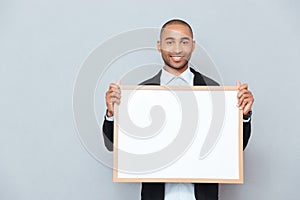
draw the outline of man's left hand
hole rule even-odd
[[[248,90],[248,84],[241,84],[241,82],[239,81],[237,81],[238,92],[237,96],[238,100],[238,105],[239,109],[243,110],[243,115],[246,115],[251,111],[254,100],[252,93]]]

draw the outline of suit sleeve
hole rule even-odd
[[[105,119],[105,118],[104,116],[104,120],[102,128],[103,133],[103,137],[105,146],[109,151],[113,151],[113,135],[114,123],[113,121],[109,121]]]
[[[243,122],[243,149],[245,149],[248,143],[251,133],[251,120],[248,122]]]

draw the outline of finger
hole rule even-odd
[[[120,99],[121,96],[120,93],[116,92],[111,92],[109,95],[110,98],[115,98]]]
[[[244,83],[246,84],[242,84],[239,89],[240,90],[247,89],[248,91],[248,84]]]
[[[237,84],[238,90],[247,89],[248,89],[248,84],[247,83],[243,84],[242,85],[240,81],[237,81]]]
[[[116,85],[120,86],[120,80],[117,80]]]
[[[107,96],[109,97],[116,96],[120,97],[121,95],[120,90],[116,89],[112,89],[108,91],[107,92]]]
[[[249,114],[249,111],[253,109],[252,108],[253,101],[245,101],[245,102],[241,107],[242,111],[243,109],[243,113],[245,116],[248,112]]]
[[[111,88],[106,92],[111,93],[116,93],[121,94],[121,91],[119,87],[114,85],[113,85],[109,87]]]
[[[120,98],[120,97],[116,95],[110,95],[108,99],[108,102],[111,104],[115,103],[118,99],[119,102]]]
[[[248,101],[244,100],[239,107],[239,109],[244,110],[245,105],[246,107],[247,102]]]
[[[243,95],[245,94],[249,94],[250,92],[250,91],[246,89],[241,89],[243,90],[238,91],[237,97],[239,98]]]
[[[241,82],[239,80],[236,82],[238,89],[239,89],[241,85]]]
[[[239,90],[241,86],[242,85],[240,81],[238,81],[237,80],[236,85],[238,89]]]
[[[120,85],[114,84],[116,83],[111,83],[109,87],[109,90],[114,89],[120,90]]]
[[[119,105],[120,103],[120,99],[116,98],[113,98],[111,99],[112,103],[112,111],[113,109],[115,104]]]
[[[245,100],[250,102],[251,100],[253,102],[254,101],[253,96],[251,92],[248,92],[244,94],[239,98],[238,99],[238,106],[240,106],[241,105],[244,100],[245,102]]]
[[[121,90],[117,88],[112,88],[107,92],[112,93],[114,93],[121,94]]]
[[[248,113],[251,109],[251,107],[253,103],[254,99],[251,97],[247,98],[245,98],[239,107],[239,109],[243,110],[243,113]]]
[[[240,106],[245,99],[248,99],[252,97],[253,96],[249,93],[242,95],[238,100],[238,106]]]
[[[116,99],[114,103],[116,103],[118,106],[120,103],[120,99]]]
[[[252,93],[250,91],[246,90],[243,90],[239,92],[237,96],[239,96],[237,98],[239,99],[243,97],[244,95],[248,95],[246,96],[251,95],[252,97]]]

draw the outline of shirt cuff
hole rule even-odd
[[[250,122],[252,114],[252,110],[251,112],[250,110],[248,114],[243,116],[243,122]]]
[[[109,117],[105,115],[105,119],[108,121],[114,121],[114,116],[110,117]]]
[[[250,122],[251,118],[250,116],[248,119],[243,119],[243,122],[247,122],[245,123]]]

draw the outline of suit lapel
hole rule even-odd
[[[200,73],[196,71],[192,68],[190,68],[190,70],[194,75],[193,85],[195,86],[200,85],[206,85],[206,84],[203,78]],[[155,76],[148,80],[140,84],[143,85],[160,85],[160,81],[162,70],[160,70]]]

